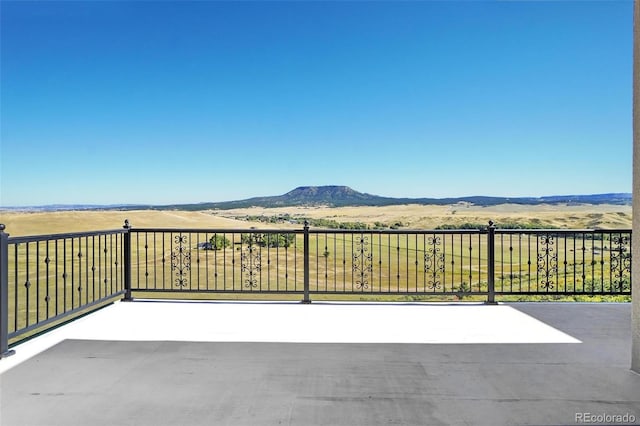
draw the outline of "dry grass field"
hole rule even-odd
[[[231,210],[215,213],[218,215],[231,218],[241,216],[271,216],[281,214],[319,219],[330,219],[340,222],[362,222],[373,225],[376,221],[387,224],[402,223],[404,228],[419,229],[431,229],[443,225],[460,225],[464,223],[487,223],[490,219],[498,224],[515,222],[526,223],[538,222],[542,225],[563,228],[609,228],[618,229],[631,227],[631,206],[609,205],[526,205],[506,204],[488,207],[475,206],[466,204],[439,206],[408,205],[377,207],[341,207],[337,208],[317,207],[257,208]]]
[[[47,212],[0,212],[0,223],[6,224],[6,232],[13,236],[36,235],[69,232],[78,232],[122,228],[125,219],[129,220],[132,226],[140,228],[153,227],[190,228],[247,228],[251,226],[248,222],[229,219],[214,215],[208,212],[166,211],[143,210],[145,211],[69,211]]]
[[[142,232],[132,232],[132,287],[135,297],[161,296],[210,297],[199,293],[208,292],[232,298],[252,298],[258,292],[261,298],[283,298],[284,293],[263,296],[267,292],[287,292],[298,298],[303,290],[304,252],[301,218],[364,223],[372,227],[393,226],[403,230],[429,230],[444,225],[456,227],[468,223],[484,226],[492,219],[498,224],[520,224],[569,229],[630,229],[632,207],[615,205],[541,206],[505,205],[486,207],[464,205],[434,206],[405,205],[381,207],[302,207],[269,209],[255,208],[224,211],[80,211],[32,212],[0,211],[0,221],[12,237],[121,229],[125,219]],[[456,300],[487,291],[487,236],[477,233],[418,232],[380,233],[373,231],[338,232],[321,230],[309,236],[309,284],[315,298],[402,300]],[[124,242],[122,233],[101,234],[45,239],[35,242],[16,242],[9,251],[9,301],[15,306],[10,315],[10,332],[23,330],[96,301],[103,301],[123,290],[122,249]],[[622,233],[611,232],[598,239],[589,238],[589,233],[564,234],[552,238],[557,257],[544,256],[544,239],[523,231],[496,236],[496,290],[506,292],[530,292],[535,296],[502,296],[531,300],[536,297],[553,299],[627,301],[629,296],[615,294],[617,287],[628,286],[628,272],[625,268],[626,242],[622,242]],[[260,244],[246,238],[251,235],[260,235],[262,231],[245,232],[251,228],[297,229],[288,245]],[[202,244],[213,241],[225,242],[217,248],[203,248]],[[142,231],[146,228],[169,228],[178,232]],[[294,220],[258,221],[259,218],[280,218],[284,216]],[[613,293],[594,299],[589,293]],[[576,296],[562,296],[562,292],[576,292]],[[445,296],[430,296],[431,291]],[[549,279],[553,286],[544,288]]]
[[[498,226],[502,223],[535,223],[541,227],[625,229],[631,227],[631,206],[609,205],[513,205],[509,204],[487,207],[459,204],[444,206],[432,206],[410,205],[375,207],[307,207],[253,208],[219,211],[159,211],[153,210],[131,211],[70,211],[48,212],[20,212],[0,211],[0,222],[7,226],[6,232],[13,236],[33,235],[120,228],[127,218],[134,227],[141,228],[153,227],[225,229],[245,229],[253,226],[261,228],[274,227],[285,228],[300,227],[286,223],[272,225],[243,219],[252,216],[275,216],[287,214],[294,218],[299,217],[333,220],[337,222],[362,222],[373,226],[376,222],[391,225],[400,222],[405,229],[431,229],[443,225],[460,225],[466,223],[486,223],[492,219]]]

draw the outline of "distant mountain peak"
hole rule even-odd
[[[308,205],[328,204],[332,205],[339,204],[343,204],[346,202],[362,202],[379,198],[373,195],[358,192],[347,186],[335,185],[327,185],[325,186],[301,186],[294,189],[281,196],[277,197],[281,202],[297,205],[310,204]]]
[[[176,204],[160,206],[140,205],[84,206],[46,206],[26,208],[0,208],[0,209],[45,210],[107,209],[175,209],[190,210],[227,209],[253,207],[321,206],[339,207],[344,206],[383,206],[407,204],[434,205],[450,205],[463,202],[481,206],[486,206],[510,203],[526,205],[547,204],[606,204],[631,205],[632,193],[617,193],[582,195],[567,195],[536,197],[502,197],[478,196],[447,198],[396,198],[380,196],[359,192],[347,186],[341,185],[327,185],[325,186],[300,186],[282,195],[257,197],[242,200],[222,202],[212,202],[192,204]]]
[[[335,185],[327,185],[323,186],[300,186],[284,194],[284,196],[306,195],[310,196],[314,196],[326,194],[333,194],[342,195],[349,194],[353,195],[362,193],[358,192],[347,186]]]
[[[226,209],[250,207],[322,206],[338,207],[345,206],[381,206],[407,204],[438,205],[445,205],[463,202],[484,206],[508,203],[525,204],[540,204],[544,203],[555,204],[565,203],[574,204],[584,203],[589,204],[623,204],[627,205],[631,203],[631,194],[606,194],[536,197],[502,197],[478,196],[447,198],[396,198],[380,196],[359,192],[347,186],[341,185],[328,185],[324,186],[300,186],[282,195],[274,196],[256,197],[242,200],[213,203],[204,203],[193,207],[199,209],[213,208],[218,209]]]
[[[291,193],[300,192],[308,192],[329,191],[337,191],[358,192],[347,186],[341,185],[324,185],[322,186],[300,186],[288,192],[287,194]]]

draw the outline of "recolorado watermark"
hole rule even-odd
[[[621,414],[597,413],[582,412],[582,413],[575,413],[575,423],[578,424],[635,424],[638,418],[633,414],[629,413]]]

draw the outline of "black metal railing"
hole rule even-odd
[[[486,232],[465,230],[459,231],[380,231],[376,230],[356,231],[315,230],[310,232],[309,254],[310,292],[316,294],[361,294],[384,295],[450,295],[462,292],[487,293],[482,284],[482,257],[486,252]]]
[[[131,229],[131,292],[171,292],[232,293],[245,292],[268,293],[303,293],[303,254],[302,231],[261,230],[145,229]]]
[[[118,297],[129,300],[134,296],[158,298],[179,294],[287,294],[300,296],[303,302],[310,302],[312,295],[440,296],[461,299],[468,296],[481,297],[492,304],[499,295],[629,295],[631,291],[631,230],[530,230],[496,229],[492,222],[485,229],[469,230],[344,230],[310,229],[307,223],[302,229],[135,229],[127,221],[121,230],[10,238],[0,224],[0,355],[8,352],[7,341]]]
[[[117,230],[21,237],[10,237],[4,231],[4,224],[0,227],[0,355],[8,353],[8,340],[44,329],[75,315],[121,296],[125,294],[124,259],[125,236],[129,233],[127,229]]]
[[[260,293],[302,294],[307,302],[312,294],[455,296],[486,296],[489,302],[495,301],[495,295],[595,295],[630,294],[631,261],[630,230],[497,230],[491,222],[487,228],[476,230],[311,230],[307,225],[301,230],[239,230],[131,229],[131,291],[137,293],[185,292],[190,293]]]
[[[601,295],[616,294],[631,294],[631,230],[532,230],[524,232],[513,230],[496,230],[495,290],[495,294],[523,294],[527,295],[546,294],[572,295],[577,294]]]

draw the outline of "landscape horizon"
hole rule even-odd
[[[214,209],[227,210],[237,208],[262,207],[315,206],[339,207],[358,206],[384,206],[410,204],[427,205],[444,205],[462,203],[469,203],[474,205],[491,206],[503,204],[521,204],[525,205],[554,204],[596,204],[631,205],[632,193],[621,192],[555,195],[506,197],[502,196],[482,195],[437,198],[433,197],[423,197],[417,198],[381,196],[357,191],[346,185],[322,185],[318,186],[299,186],[282,195],[260,196],[244,199],[214,202],[208,201],[191,203],[165,204],[124,203],[94,204],[77,203],[73,204],[52,204],[13,206],[0,206],[0,210],[45,211],[86,210],[122,210],[157,209],[202,210]]]
[[[203,210],[199,211],[146,209],[140,210],[77,210],[55,211],[0,211],[0,222],[6,226],[6,232],[12,236],[19,236],[91,231],[121,228],[126,220],[135,228],[216,229],[300,229],[307,220],[312,228],[387,229],[442,229],[485,228],[491,219],[498,228],[545,229],[630,229],[632,220],[632,206],[604,204],[598,205],[528,205],[506,204],[491,206],[479,206],[459,204],[432,206],[411,205],[339,207],[302,206],[265,208],[257,207],[222,210]]]
[[[540,229],[574,228],[589,229],[631,229],[632,218],[631,193],[533,197],[468,197],[437,199],[415,199],[384,197],[358,192],[347,186],[329,185],[298,187],[282,195],[225,202],[156,206],[134,205],[91,206],[85,205],[0,208],[0,222],[6,226],[10,235],[17,236],[110,229],[120,227],[127,218],[134,227],[211,228],[227,229],[264,228],[300,228],[306,220],[312,227],[360,229],[447,229],[458,228],[475,229],[486,226],[490,220],[505,228]]]

